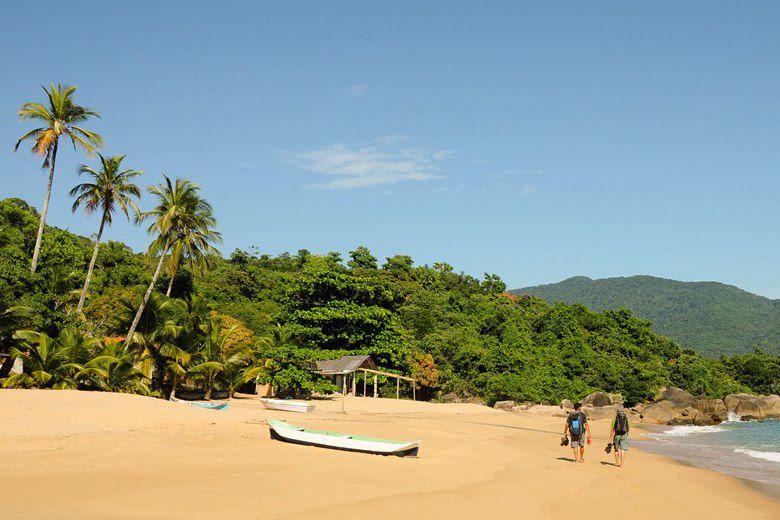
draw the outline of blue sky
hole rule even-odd
[[[256,245],[263,253],[347,251],[364,243],[379,257],[410,253],[419,264],[446,261],[469,274],[499,273],[511,287],[553,282],[575,275],[600,277],[648,274],[685,280],[717,280],[780,298],[780,242],[777,238],[780,184],[780,4],[773,2],[606,2],[504,3],[452,2],[36,2],[3,2],[0,23],[0,197],[19,196],[41,207],[46,176],[26,149],[12,154],[13,143],[29,126],[14,115],[23,102],[43,99],[40,85],[53,81],[79,85],[76,100],[104,114],[91,127],[106,136],[106,154],[127,154],[126,165],[145,170],[144,184],[160,182],[162,173],[195,179],[214,206],[224,238],[223,252]],[[66,147],[59,157],[49,223],[88,235],[96,232],[97,219],[70,213],[69,189],[77,182],[76,167],[88,159]],[[142,250],[149,241],[142,229],[117,221],[107,234]]]

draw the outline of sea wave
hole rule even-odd
[[[694,434],[713,433],[725,431],[728,429],[720,426],[705,426],[683,425],[671,427],[671,429],[656,435],[663,437],[680,437]]]
[[[744,449],[740,448],[733,450],[737,453],[741,453],[749,456],[755,458],[767,460],[780,463],[780,452],[772,452]]]

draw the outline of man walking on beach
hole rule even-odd
[[[569,435],[570,439],[570,444],[573,450],[575,462],[584,463],[584,453],[586,441],[590,441],[591,435],[587,417],[584,413],[580,411],[581,403],[574,404],[574,412],[570,414],[567,419],[564,431],[564,436]]]
[[[614,450],[616,466],[622,467],[625,461],[625,457],[629,446],[628,439],[628,435],[630,427],[629,421],[625,412],[622,408],[617,411],[616,415],[611,424],[610,443]]]

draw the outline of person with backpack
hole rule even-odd
[[[586,441],[589,443],[591,438],[590,429],[586,415],[580,411],[581,403],[577,403],[573,406],[575,411],[568,416],[564,430],[564,438],[568,434],[570,438],[570,444],[573,450],[575,462],[584,463],[584,453]]]
[[[625,461],[625,457],[629,447],[628,436],[630,425],[627,415],[623,409],[619,408],[611,424],[610,445],[614,448],[615,460],[617,466],[622,467]]]

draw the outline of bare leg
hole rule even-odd
[[[580,447],[580,458],[579,462],[584,463],[584,453],[585,449],[584,447]]]
[[[613,445],[614,454],[615,460],[615,465],[619,466],[620,464],[619,455],[620,451]]]
[[[621,450],[620,453],[620,461],[619,466],[621,467],[623,466],[625,462],[626,452]]]
[[[573,455],[575,462],[579,462],[578,453],[578,452],[576,445],[573,449]]]

